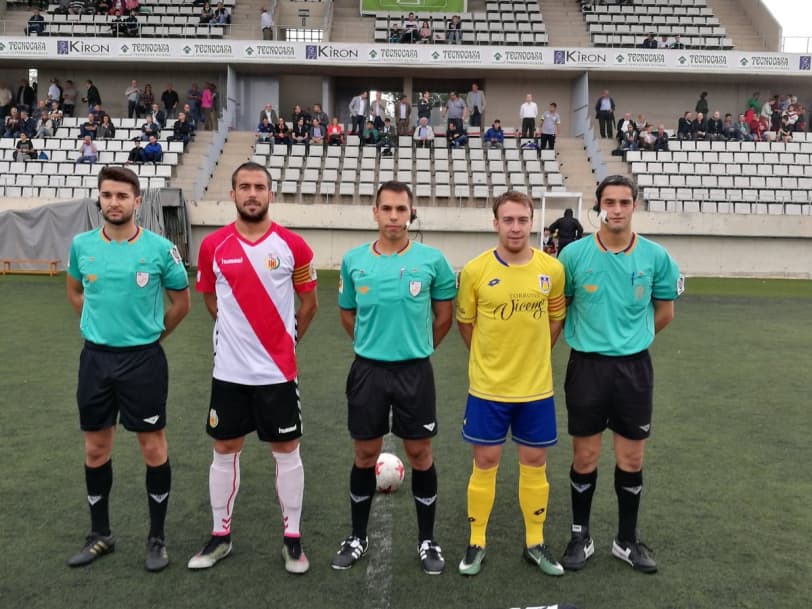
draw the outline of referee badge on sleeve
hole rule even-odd
[[[136,284],[139,288],[143,288],[148,284],[150,276],[148,272],[136,272],[135,276]]]
[[[422,281],[409,281],[409,292],[414,298],[420,294],[422,286]]]
[[[677,296],[681,295],[684,292],[685,288],[685,275],[681,274],[677,280],[676,287]]]

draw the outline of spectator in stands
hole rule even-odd
[[[496,119],[488,130],[483,134],[483,141],[486,147],[493,148],[502,148],[504,141],[504,132],[502,128],[500,119]]]
[[[125,90],[125,96],[127,104],[127,118],[139,118],[139,108],[141,96],[141,90],[136,80],[131,80],[130,85]]]
[[[218,2],[218,3],[214,11],[214,16],[212,20],[214,24],[226,25],[231,23],[231,15],[229,9],[225,7],[222,2]]]
[[[47,99],[46,99],[48,106],[52,101],[56,101],[58,103],[62,95],[61,89],[57,78],[51,78],[49,84],[47,92]]]
[[[467,114],[467,105],[454,91],[450,92],[447,100],[441,112],[442,116],[446,118],[447,122],[454,122],[458,132],[463,130],[463,122]]]
[[[279,116],[274,126],[274,143],[280,145],[284,145],[288,146],[290,143],[290,129],[285,121],[283,117]]]
[[[95,5],[95,13],[100,15],[109,14],[111,10],[112,6],[112,0],[96,0]]]
[[[378,144],[377,144],[383,156],[392,156],[392,150],[396,145],[398,135],[395,128],[391,123],[391,119],[387,117],[384,122],[384,126],[380,131],[380,136]]]
[[[559,255],[563,249],[574,241],[580,239],[584,233],[583,227],[579,221],[573,217],[573,210],[569,208],[565,209],[563,217],[559,218],[549,226],[549,230],[557,241],[557,248]]]
[[[466,99],[466,103],[470,113],[469,120],[469,126],[474,127],[481,127],[482,123],[482,116],[484,113],[486,106],[486,100],[484,91],[480,91],[477,83],[472,83],[471,89],[468,94]]]
[[[146,146],[144,148],[144,158],[145,162],[151,162],[156,164],[162,161],[163,150],[155,135],[151,135]]]
[[[668,36],[667,34],[663,34],[660,39],[658,44],[658,48],[672,48],[673,43],[673,39]]]
[[[104,109],[103,111],[101,104],[96,104],[91,112],[93,115],[96,122],[100,123],[103,118],[107,113]]]
[[[388,42],[393,43],[401,43],[402,33],[400,24],[396,22],[392,22],[389,29]]]
[[[147,111],[151,114],[154,122],[162,129],[166,126],[166,116],[165,112],[161,110],[159,105],[157,103],[153,103]]]
[[[641,48],[654,49],[658,48],[658,42],[656,38],[654,32],[648,34],[641,44]]]
[[[301,106],[297,104],[293,108],[291,112],[291,123],[295,125],[300,118],[307,121],[306,113],[302,110]]]
[[[191,126],[187,119],[187,114],[184,112],[179,112],[176,120],[173,126],[173,134],[166,139],[170,142],[175,141],[179,141],[186,145],[189,141],[192,134]]]
[[[447,22],[446,29],[446,41],[450,44],[462,44],[461,27],[460,15],[455,15]]]
[[[538,114],[538,106],[533,100],[532,94],[528,93],[523,104],[520,106],[521,134],[521,138],[535,138],[535,121]]]
[[[307,147],[309,142],[310,134],[309,126],[305,122],[304,116],[300,116],[298,120],[294,124],[289,136],[290,143],[294,145],[303,145]]]
[[[104,114],[102,119],[98,126],[96,133],[96,139],[111,139],[115,138],[115,128],[108,114]]]
[[[702,91],[700,96],[695,106],[695,112],[704,114],[702,115],[707,115],[709,111],[709,108],[707,99],[708,93],[707,91]]]
[[[23,29],[26,36],[36,35],[37,36],[42,35],[45,31],[45,22],[44,18],[40,13],[40,9],[34,8],[25,28]]]
[[[432,30],[427,20],[422,21],[422,22],[418,32],[418,43],[431,43]]]
[[[82,14],[87,13],[88,8],[86,0],[69,0],[69,6],[68,10],[69,14],[78,15]]]
[[[736,130],[737,134],[736,138],[730,138],[735,139],[742,141],[752,141],[752,136],[750,132],[750,124],[745,118],[745,114],[739,114],[737,123],[735,125]]]
[[[160,137],[160,126],[153,121],[152,115],[147,115],[145,119],[145,123],[141,126],[142,135],[141,137],[142,141],[148,141],[151,136]]]
[[[418,100],[417,105],[417,122],[419,123],[421,118],[426,118],[428,123],[430,123],[433,104],[431,100],[429,91],[424,91]]]
[[[16,105],[18,110],[29,110],[36,104],[36,93],[26,78],[20,79],[20,85],[18,88],[16,96]]]
[[[752,114],[748,127],[753,141],[761,141],[763,133],[769,128],[769,123],[767,119],[760,115]]]
[[[311,119],[318,119],[320,124],[324,127],[329,124],[329,118],[326,112],[323,111],[321,105],[317,103],[314,103],[312,112]]]
[[[258,142],[264,143],[273,141],[274,128],[269,119],[263,116],[256,129],[256,137]]]
[[[694,138],[698,140],[702,140],[707,139],[708,133],[707,120],[702,112],[698,112],[694,121]]]
[[[655,135],[655,138],[653,147],[654,151],[669,151],[669,139],[663,124],[660,124]]]
[[[634,123],[631,121],[627,121],[622,131],[621,132],[620,126],[618,130],[621,137],[619,141],[619,147],[621,151],[626,151],[630,150],[634,151],[639,149],[638,134],[634,128]]]
[[[164,107],[167,118],[175,118],[177,107],[179,103],[179,98],[177,93],[173,88],[172,83],[168,83],[167,87],[161,96],[161,101]]]
[[[431,148],[435,136],[427,118],[422,116],[419,121],[418,125],[414,131],[413,138],[416,147],[421,148]]]
[[[359,134],[362,129],[367,117],[369,107],[367,102],[368,92],[363,91],[351,99],[348,107],[351,120],[351,134]]]
[[[12,106],[13,93],[6,82],[0,82],[0,121],[5,121],[5,118],[8,116]]]
[[[50,110],[48,113],[48,118],[52,121],[53,126],[54,131],[61,126],[64,116],[63,112],[59,108],[58,102],[53,102]]]
[[[646,118],[644,114],[640,113],[635,120],[635,130],[639,133],[646,129],[647,126],[649,125]]]
[[[446,132],[446,136],[448,148],[464,148],[468,138],[467,134],[464,129],[457,130],[456,123],[449,121]]]
[[[10,138],[18,138],[21,131],[20,126],[20,115],[16,107],[12,107],[8,116],[6,116],[4,123],[3,137]]]
[[[32,142],[25,133],[20,133],[19,138],[15,146],[14,160],[18,162],[23,162],[37,159],[37,154]]]
[[[380,131],[384,125],[384,120],[386,113],[386,105],[382,98],[382,93],[377,91],[375,100],[371,102],[370,109],[371,115],[375,129]]]
[[[278,117],[277,112],[273,108],[272,104],[268,103],[264,105],[264,109],[260,111],[259,118],[260,123],[264,117],[269,120],[272,128],[276,124]]]
[[[199,16],[199,23],[202,25],[208,25],[212,20],[214,16],[214,13],[209,3],[205,2],[202,7]]]
[[[97,136],[98,124],[93,113],[89,113],[86,122],[82,124],[79,128],[79,137],[84,138],[89,137],[94,140]]]
[[[327,139],[328,145],[335,146],[341,146],[343,143],[343,129],[337,117],[333,117],[327,128]]]
[[[61,14],[66,15],[69,13],[70,5],[70,0],[58,0],[56,6],[53,10],[53,14]]]
[[[775,140],[786,143],[792,140],[793,127],[790,122],[790,116],[786,113],[782,115],[782,116],[779,128],[776,133]]]
[[[200,105],[201,92],[198,83],[195,82],[191,84],[190,88],[187,92],[186,101],[189,107],[188,111],[185,110],[187,115],[187,120],[197,128],[197,124],[202,120],[202,116],[200,113]]]
[[[313,118],[311,123],[310,134],[310,144],[322,146],[325,142],[326,134],[326,130],[318,118]]]
[[[204,86],[201,92],[200,107],[204,117],[203,129],[210,131],[214,129],[213,114],[214,99],[212,89],[208,83],[204,85]]]
[[[25,111],[20,111],[20,129],[21,133],[24,133],[30,138],[34,137],[36,133],[37,127],[37,119],[29,115],[29,113]]]
[[[613,132],[615,103],[608,90],[604,90],[598,99],[595,106],[596,118],[599,123],[600,134],[602,138],[613,138]]]
[[[274,40],[273,23],[272,17],[265,7],[261,8],[260,21],[260,26],[263,40]]]
[[[554,150],[556,138],[559,135],[560,129],[561,118],[557,111],[557,103],[551,102],[547,110],[541,115],[540,140],[540,149],[547,149]]]
[[[76,161],[78,163],[96,163],[98,154],[97,148],[95,143],[92,139],[90,135],[85,135],[79,147],[79,156]]]
[[[677,138],[680,140],[694,140],[694,130],[693,115],[690,111],[686,111],[683,116],[678,120],[677,133]]]
[[[725,139],[724,132],[724,124],[719,111],[715,111],[707,122],[707,128],[706,139],[714,141],[719,141]]]
[[[795,130],[801,132],[805,132],[807,127],[806,109],[805,106],[799,104],[796,107],[796,115]]]
[[[529,150],[538,151],[538,145],[535,139],[526,139],[521,143],[520,148],[522,150]]]
[[[617,126],[617,139],[620,144],[627,136],[628,126],[631,126],[632,130],[634,130],[635,126],[631,113],[625,113],[622,119],[619,120]]]
[[[137,138],[133,138],[133,148],[130,150],[126,164],[140,164],[145,162],[144,150],[141,146],[141,141],[140,137],[135,137]]]
[[[675,49],[686,49],[686,45],[681,41],[680,33],[679,35],[678,33],[674,35],[672,44],[671,44],[670,48]]]
[[[155,102],[155,98],[151,83],[146,83],[140,97],[138,111],[140,116],[141,115],[152,112],[152,107]]]
[[[640,149],[650,151],[654,151],[654,145],[656,140],[656,136],[653,131],[653,125],[647,124],[643,129],[638,131],[638,144]]]
[[[362,132],[361,137],[361,141],[362,145],[377,145],[380,138],[379,130],[375,128],[373,121],[367,121],[366,125]]]
[[[395,112],[397,124],[397,134],[405,136],[409,134],[409,124],[412,107],[406,95],[401,95],[395,109]]]
[[[726,113],[724,119],[722,130],[722,135],[725,140],[736,141],[740,139],[740,135],[736,123],[734,123],[731,113]]]
[[[542,248],[543,252],[551,256],[556,256],[556,247],[555,242],[550,231],[549,227],[545,226],[543,230],[542,244]]]
[[[748,109],[752,108],[755,113],[760,113],[762,105],[760,98],[760,92],[756,90],[748,100],[744,109]]]
[[[403,19],[402,28],[401,43],[414,43],[418,37],[419,31],[419,25],[414,13],[410,12],[406,18]]]

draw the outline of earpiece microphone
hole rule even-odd
[[[608,224],[608,216],[606,211],[605,210],[601,210],[598,215],[600,222],[605,223],[603,224]]]

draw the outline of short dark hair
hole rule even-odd
[[[378,207],[380,203],[381,193],[384,191],[399,193],[407,192],[410,210],[413,206],[414,202],[414,196],[410,187],[406,184],[402,182],[391,180],[393,181],[388,181],[381,184],[376,193],[375,200],[375,206]]]
[[[531,217],[532,219],[534,212],[533,200],[525,193],[517,191],[509,190],[502,194],[495,200],[492,208],[493,212],[494,218],[498,219],[498,210],[505,202],[514,202],[523,204],[529,208]]]
[[[136,197],[140,195],[140,184],[138,176],[131,170],[123,167],[113,166],[105,166],[100,171],[98,175],[98,188],[100,188],[103,181],[108,180],[118,182],[126,183],[130,184]]]
[[[619,175],[610,175],[605,178],[596,189],[596,201],[599,206],[601,200],[602,194],[605,188],[609,186],[624,186],[629,188],[632,194],[632,198],[636,201],[638,196],[638,189],[636,183],[625,176]]]
[[[233,173],[231,179],[232,189],[236,189],[237,181],[237,176],[240,171],[261,171],[266,174],[269,191],[273,189],[273,182],[272,177],[268,170],[264,165],[251,161],[247,161],[238,166]]]
[[[555,102],[550,102],[550,104],[549,105],[555,108],[557,108],[557,103]]]

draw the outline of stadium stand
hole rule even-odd
[[[596,46],[623,47],[639,47],[647,34],[654,33],[657,40],[664,36],[671,38],[679,34],[682,48],[717,49],[732,49],[734,45],[726,31],[705,0],[637,0],[633,3],[619,4],[607,4],[577,0],[581,5],[585,21],[588,27],[592,42]]]

